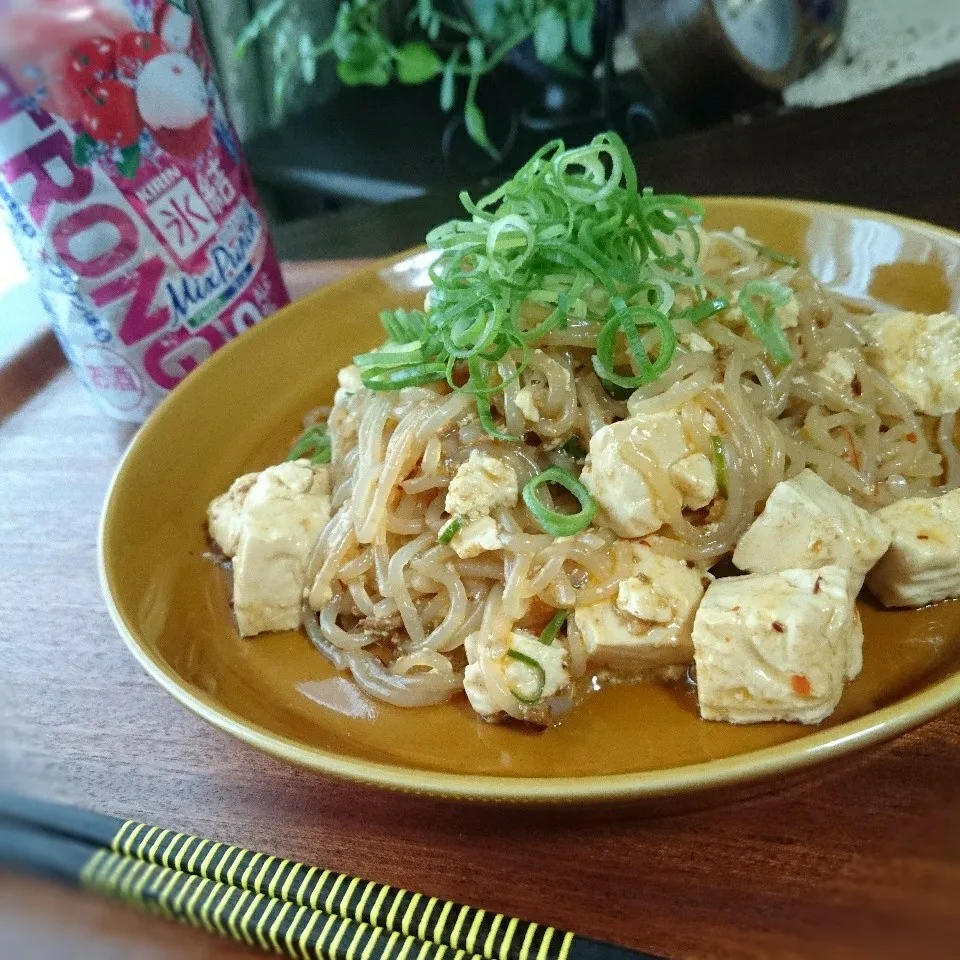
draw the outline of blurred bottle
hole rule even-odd
[[[0,0],[0,207],[54,329],[74,369],[107,414],[137,422],[208,355],[289,300],[238,142],[213,81],[209,54],[189,0]]]

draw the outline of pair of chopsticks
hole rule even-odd
[[[331,960],[657,960],[651,956],[556,929],[249,850],[234,845],[0,791],[0,865],[23,869],[129,903],[147,911],[286,956]]]

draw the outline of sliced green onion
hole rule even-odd
[[[799,260],[791,255],[776,250],[756,241],[747,238],[743,238],[745,242],[763,256],[777,263],[792,267],[799,267]]]
[[[585,459],[588,451],[584,446],[579,436],[573,434],[566,442],[563,446],[563,451],[574,460],[581,461]]]
[[[738,305],[757,339],[761,341],[769,354],[780,366],[786,366],[792,361],[793,357],[791,348],[776,317],[776,308],[783,307],[790,301],[792,294],[787,288],[779,284],[765,281],[750,281],[744,285],[738,298]],[[767,309],[762,318],[752,301],[753,297],[767,297],[771,302],[771,306]]]
[[[446,372],[445,364],[433,362],[390,368],[377,367],[368,369],[361,373],[361,380],[365,386],[372,390],[383,391],[393,391],[412,386],[418,386],[443,380]]]
[[[326,426],[319,424],[315,424],[306,429],[295,442],[286,458],[287,462],[302,459],[308,459],[315,465],[327,464],[331,463],[331,442]]]
[[[638,189],[636,168],[623,141],[616,133],[603,133],[588,144],[568,150],[557,140],[537,151],[511,179],[480,200],[460,195],[468,218],[443,224],[428,232],[427,245],[440,254],[427,271],[433,284],[427,311],[397,309],[380,314],[389,341],[383,348],[357,357],[363,381],[370,389],[387,391],[447,379],[452,388],[474,394],[481,427],[497,440],[511,439],[497,425],[491,400],[515,377],[506,373],[498,377],[490,365],[507,362],[516,370],[526,365],[528,351],[575,322],[588,343],[596,338],[594,367],[609,391],[650,384],[671,364],[677,341],[669,315],[681,287],[698,299],[718,295],[696,263],[703,207],[683,195],[658,195],[648,188]],[[715,303],[711,306],[696,304],[687,315],[695,321],[721,308]],[[453,382],[458,361],[464,361],[469,373],[466,385]],[[540,322],[528,321],[530,305],[540,305],[548,311]],[[625,349],[631,370],[617,369]]]
[[[533,477],[524,487],[522,491],[523,500],[531,514],[545,532],[556,537],[570,536],[580,532],[588,527],[596,514],[596,504],[586,487],[568,471],[558,467],[550,467]],[[574,514],[563,514],[546,507],[536,493],[540,486],[553,483],[561,486],[573,495],[580,505],[581,510]]]
[[[542,644],[551,645],[556,638],[561,628],[567,620],[569,611],[565,610],[558,610],[548,623],[539,636],[539,640]]]
[[[527,697],[511,687],[510,691],[519,702],[529,705],[536,704],[542,699],[546,683],[546,673],[541,663],[534,658],[514,649],[510,649],[506,652],[508,657],[529,667],[535,671],[537,688],[533,696]]]
[[[373,367],[395,367],[421,363],[426,360],[422,343],[418,340],[398,345],[391,344],[380,349],[353,357],[354,364],[362,369]]]
[[[724,496],[728,496],[728,473],[724,445],[722,437],[715,435],[711,437],[713,452],[713,464],[719,493]]]
[[[698,324],[704,321],[710,317],[728,308],[730,304],[728,299],[724,297],[715,297],[710,299],[704,300],[694,305],[683,312],[681,316],[694,324]]]
[[[613,399],[619,401],[626,401],[635,393],[634,388],[622,387],[598,375],[598,377],[605,392]]]
[[[493,418],[491,402],[488,393],[476,390],[476,405],[478,418],[485,431],[494,439],[506,442],[518,440],[515,436],[502,432],[496,425]],[[481,361],[475,357],[470,357],[467,362],[471,382],[478,382],[486,387],[487,378],[484,374],[480,365]]]
[[[453,517],[444,523],[438,532],[437,538],[439,543],[447,546],[461,530],[463,525],[460,517]]]

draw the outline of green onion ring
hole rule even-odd
[[[594,518],[596,511],[596,503],[586,487],[571,473],[559,467],[551,467],[536,475],[523,487],[522,498],[528,509],[541,528],[547,533],[556,537],[571,536],[587,528]],[[574,496],[582,509],[574,514],[562,514],[545,506],[537,495],[537,491],[540,486],[553,483],[561,486]]]
[[[537,686],[535,694],[531,697],[526,697],[511,687],[510,691],[517,700],[527,705],[539,703],[542,698],[546,683],[546,673],[541,663],[534,658],[515,650],[509,649],[506,656],[531,668],[535,671]]]
[[[556,638],[560,630],[568,618],[569,611],[565,610],[558,610],[551,619],[540,634],[538,640],[545,645],[551,645]]]

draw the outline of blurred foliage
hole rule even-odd
[[[592,55],[592,29],[595,0],[341,0],[332,32],[319,42],[304,26],[299,0],[272,0],[249,21],[236,42],[236,55],[241,58],[254,41],[269,42],[274,66],[273,101],[282,103],[294,78],[312,83],[319,59],[331,55],[336,58],[338,78],[346,85],[383,86],[394,80],[407,84],[421,84],[440,77],[440,103],[443,111],[453,111],[458,99],[458,77],[467,81],[463,101],[464,122],[471,138],[495,158],[499,153],[488,137],[484,115],[477,103],[479,81],[503,61],[516,46],[531,39],[538,60],[565,73],[580,74],[583,70],[582,61]]]

